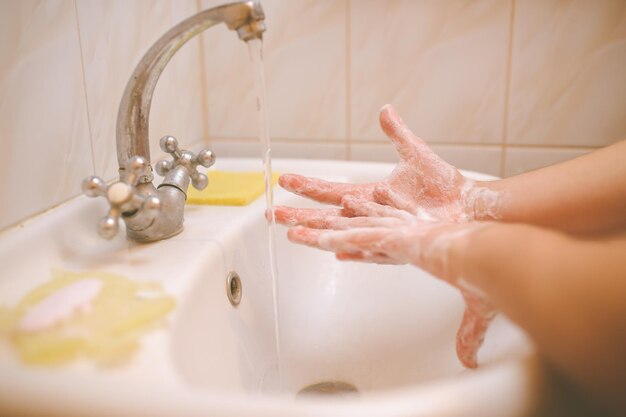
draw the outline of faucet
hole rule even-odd
[[[205,10],[183,21],[167,32],[147,51],[134,70],[123,94],[117,117],[116,140],[120,180],[108,185],[99,177],[93,176],[86,178],[82,185],[83,192],[90,197],[104,196],[110,203],[109,213],[99,222],[98,231],[103,238],[111,239],[118,233],[120,217],[125,221],[128,238],[139,242],[151,242],[169,238],[183,231],[184,211],[187,190],[190,181],[195,188],[202,190],[209,184],[207,176],[197,171],[198,165],[208,168],[215,163],[215,156],[208,148],[195,155],[191,151],[179,149],[177,140],[170,135],[160,139],[160,148],[172,156],[172,160],[160,160],[155,166],[157,173],[165,178],[158,187],[154,187],[149,146],[149,118],[152,96],[160,75],[174,54],[190,39],[209,28],[222,22],[230,29],[236,31],[240,39],[247,42],[253,39],[261,39],[265,30],[264,13],[258,1],[241,1]]]

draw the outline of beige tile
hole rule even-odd
[[[302,141],[302,143],[292,142],[294,143],[286,143],[280,142],[272,144],[272,156],[276,158],[316,159],[346,160],[346,144],[341,142],[337,143],[323,142],[318,142],[311,140],[309,141]]]
[[[351,1],[351,68],[352,138],[365,140],[384,138],[378,126],[378,111],[386,103],[393,103],[415,133],[432,142],[479,143],[487,144],[500,143],[502,138],[511,8],[511,1],[491,0],[412,1],[408,0],[379,1],[375,0]]]
[[[540,1],[526,0],[517,0],[512,69],[508,138],[508,144],[528,144],[582,146],[602,146],[626,138],[626,4],[623,0],[571,1],[549,0]]]
[[[447,162],[460,169],[469,170],[496,176],[500,176],[501,155],[502,153],[501,147],[489,146],[467,146],[445,145],[435,145],[431,148]]]
[[[273,158],[319,159],[345,160],[346,156],[346,146],[344,143],[318,142],[312,140],[305,143],[294,139],[289,142],[281,141],[274,141],[271,146]],[[217,156],[218,159],[228,157],[243,157],[258,158],[260,164],[262,153],[258,141],[252,140],[219,139],[211,141],[210,147]]]
[[[259,167],[261,164],[261,156],[262,154],[260,146],[258,142],[252,140],[244,141],[240,141],[232,139],[222,141],[220,140],[212,140],[210,144],[210,148],[215,154],[217,158],[215,166],[219,169],[219,163],[221,158],[259,158]]]
[[[127,83],[136,65],[151,45],[162,35],[180,21],[197,12],[196,0],[168,0],[164,1],[140,0],[131,2],[120,0],[111,1],[77,0],[88,96],[96,161],[96,173],[110,180],[118,175],[115,140],[116,119],[120,101]],[[168,133],[178,138],[182,146],[195,142],[203,137],[202,120],[203,116],[202,105],[201,70],[198,39],[192,39],[179,50],[165,69],[157,85],[153,98],[150,119],[150,138],[152,163],[165,156],[158,146],[159,138]]]
[[[561,162],[581,156],[592,151],[589,149],[575,149],[533,148],[514,148],[508,147],[505,156],[505,177],[514,175],[555,164]]]
[[[345,2],[332,0],[264,0],[262,4],[266,14],[267,31],[264,36],[264,64],[267,87],[270,133],[272,137],[304,139],[344,139],[346,130],[345,103]],[[257,135],[256,96],[251,66],[246,46],[235,34],[220,27],[207,30],[205,38],[206,71],[209,108],[209,128],[212,136],[225,137],[253,137]],[[207,8],[219,2],[204,0],[202,5]]]
[[[500,147],[488,146],[437,145],[432,145],[432,149],[447,162],[460,169],[470,170],[498,176],[500,172],[500,167],[501,151]],[[351,145],[351,160],[385,162],[389,162],[398,163],[398,158],[391,143],[359,143]]]
[[[398,156],[392,144],[390,143],[352,143],[350,146],[350,160],[357,161],[380,162],[388,162],[397,163],[399,160]]]
[[[156,161],[166,156],[158,146],[159,139],[165,135],[172,135],[178,138],[181,146],[189,148],[193,143],[206,138],[202,120],[205,116],[202,104],[203,97],[202,74],[202,66],[200,58],[200,39],[198,35],[189,41],[176,53],[162,75],[154,95],[153,104],[153,111],[150,117],[151,127],[151,146],[157,153]],[[170,17],[170,24],[159,36],[181,21],[199,12],[196,0],[168,0],[164,2],[170,7],[164,13]]]
[[[72,0],[60,1],[40,1],[0,2],[0,140],[5,157],[0,167],[0,228],[4,227],[57,204],[79,193],[81,180],[93,170],[81,69],[74,4]]]

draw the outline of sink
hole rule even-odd
[[[132,361],[122,366],[102,369],[81,361],[62,368],[30,368],[19,363],[5,343],[0,343],[0,415],[231,416],[448,416],[453,415],[524,416],[534,407],[537,394],[537,360],[524,333],[504,317],[496,318],[479,355],[479,369],[470,371],[460,366],[453,347],[464,304],[457,291],[417,268],[340,262],[331,254],[288,243],[283,227],[277,229],[279,345],[275,338],[273,297],[263,197],[245,207],[187,206],[184,232],[173,238],[152,244],[138,244],[127,241],[122,233],[110,242],[98,238],[94,225],[107,207],[105,202],[79,197],[0,235],[0,261],[4,267],[0,283],[0,305],[13,306],[28,290],[48,280],[51,269],[112,272],[137,280],[158,280],[178,304],[164,328],[147,334]],[[393,169],[393,164],[274,159],[274,171],[300,173],[336,181],[365,182],[381,179]],[[261,170],[260,160],[221,158],[216,167],[223,170]],[[242,299],[235,308],[226,295],[226,276],[234,270],[241,279]],[[276,188],[274,204],[308,207],[314,204]],[[342,395],[304,395],[312,387],[327,387],[323,391]],[[489,179],[482,174],[466,173],[476,179]]]

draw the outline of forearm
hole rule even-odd
[[[498,220],[509,222],[520,222],[538,225],[575,233],[590,233],[611,231],[626,228],[626,140],[614,145],[566,162],[497,181],[480,183],[480,185],[497,192],[501,195]]]
[[[626,369],[623,359],[623,353],[626,346],[626,263],[626,239],[615,239],[608,241],[581,241],[558,233],[523,225],[491,224],[456,242],[451,249],[450,263],[458,265],[457,276],[485,292],[496,307],[527,331],[542,353],[565,374],[588,392],[605,403],[609,403],[619,397],[619,391],[625,382]]]

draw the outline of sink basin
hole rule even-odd
[[[275,337],[273,297],[263,197],[245,207],[187,206],[184,232],[168,241],[139,245],[120,237],[105,242],[97,236],[95,225],[106,210],[105,202],[80,197],[0,235],[0,261],[4,267],[0,283],[0,305],[13,305],[30,289],[49,279],[51,269],[115,272],[135,280],[157,280],[178,303],[165,328],[151,332],[141,340],[141,348],[128,364],[108,369],[81,362],[61,368],[33,368],[20,364],[7,344],[0,344],[0,415],[232,416],[371,416],[447,416],[451,415],[526,416],[534,406],[536,390],[536,359],[525,335],[504,317],[496,318],[479,355],[479,370],[466,370],[459,365],[454,348],[455,333],[464,308],[459,292],[417,268],[338,262],[335,255],[288,243],[283,227],[277,229],[279,344]],[[275,172],[296,172],[337,181],[366,182],[381,179],[393,169],[392,164],[325,161],[274,160]],[[220,159],[216,168],[224,170],[261,170],[260,161],[249,159]],[[235,270],[241,279],[242,297],[238,307],[230,304],[226,291],[226,276]],[[296,206],[314,205],[277,188],[274,198],[276,204]],[[343,395],[304,395],[312,390]],[[467,173],[476,178],[488,178],[480,174]]]

